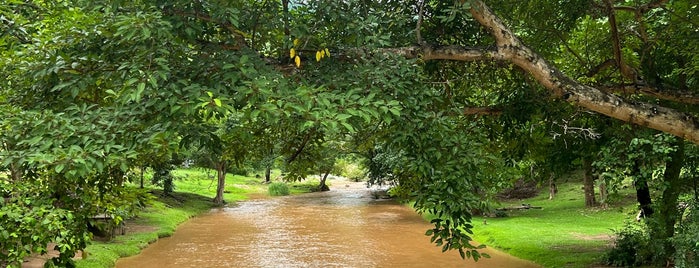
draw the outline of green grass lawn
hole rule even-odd
[[[188,169],[177,169],[172,172],[176,178],[174,182],[175,186],[175,191],[182,192],[192,193],[211,198],[215,197],[217,184],[217,174],[215,170],[211,170],[198,168],[192,168]],[[224,195],[224,201],[231,202],[249,199],[248,198],[250,194],[255,194],[266,193],[267,185],[262,183],[265,178],[256,178],[254,175],[246,176],[227,174]],[[279,171],[275,171],[272,177],[279,173]]]
[[[500,218],[478,217],[473,218],[474,228],[474,240],[521,258],[533,261],[546,267],[588,267],[599,262],[602,255],[612,244],[611,237],[614,229],[621,228],[625,222],[634,219],[635,205],[627,200],[619,200],[618,204],[606,209],[594,208],[585,208],[582,188],[580,182],[568,182],[560,185],[558,194],[554,200],[548,200],[548,192],[544,191],[534,198],[510,201],[501,203],[500,207],[518,206],[525,203],[544,208],[506,212],[509,216]]]

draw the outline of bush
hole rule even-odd
[[[335,164],[333,173],[336,173],[341,176],[349,179],[356,182],[363,181],[366,176],[366,171],[358,164],[349,160],[345,159],[338,159]]]
[[[677,228],[677,232],[674,237],[670,241],[675,247],[675,254],[674,259],[675,263],[675,267],[695,267],[699,266],[699,213],[696,203],[691,203],[688,208],[688,212],[682,220]]]
[[[604,259],[607,265],[630,267],[631,266],[638,266],[649,263],[653,257],[652,245],[649,236],[646,225],[642,223],[631,223],[619,230],[615,231],[617,238],[616,237],[614,248],[605,254]]]
[[[289,188],[286,183],[280,182],[274,182],[270,184],[269,183],[268,190],[269,195],[274,196],[282,196],[289,195],[290,191],[289,192]]]

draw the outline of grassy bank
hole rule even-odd
[[[617,204],[605,209],[584,207],[584,199],[580,182],[570,182],[559,185],[559,192],[554,200],[548,200],[548,193],[545,191],[533,198],[500,203],[500,207],[518,206],[524,203],[543,208],[507,212],[508,216],[500,218],[489,218],[477,217],[473,219],[474,226],[475,240],[508,253],[517,257],[533,261],[545,267],[589,267],[599,263],[601,257],[612,244],[613,229],[621,228],[626,221],[633,220],[635,204],[629,199],[618,199]]]
[[[113,267],[119,258],[138,254],[144,248],[149,244],[155,242],[158,238],[167,237],[173,234],[177,226],[190,218],[209,211],[212,207],[212,199],[215,195],[216,189],[216,175],[214,171],[199,169],[180,169],[172,172],[175,177],[175,191],[171,196],[163,195],[157,186],[147,185],[147,188],[151,188],[155,199],[149,206],[139,213],[137,217],[126,222],[128,230],[133,230],[124,235],[116,236],[112,241],[94,241],[86,249],[87,258],[76,261],[77,267],[92,268]],[[247,199],[250,195],[261,194],[266,194],[267,185],[260,182],[264,179],[253,176],[248,177],[228,174],[226,178],[226,185],[224,199],[230,203]]]
[[[137,218],[128,220],[127,224],[130,226],[138,226],[142,229],[137,232],[130,232],[122,236],[116,236],[113,240],[105,242],[101,241],[95,241],[84,250],[87,252],[87,258],[76,261],[77,267],[88,267],[92,268],[103,267],[113,267],[119,258],[138,254],[144,247],[160,238],[170,236],[179,224],[194,216],[208,211],[212,207],[211,199],[204,196],[187,193],[174,193],[171,197],[166,197],[156,194],[158,198],[144,210],[140,212]]]

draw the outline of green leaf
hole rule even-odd
[[[56,165],[54,169],[56,173],[60,173],[64,170],[65,166],[64,164],[58,164],[60,165]]]
[[[348,131],[353,132],[355,131],[354,127],[350,124],[345,122],[341,122],[341,123]]]
[[[339,114],[338,113],[337,118],[340,121],[344,121],[352,117],[352,115],[348,114]]]

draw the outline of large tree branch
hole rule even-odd
[[[482,107],[470,107],[464,108],[463,113],[465,115],[490,115],[488,116],[495,115],[500,115],[504,112],[503,111],[502,109],[498,107],[489,106],[486,106]]]
[[[471,7],[471,14],[496,40],[497,50],[460,47],[453,46],[436,48],[424,46],[393,49],[393,52],[409,57],[420,57],[424,60],[436,60],[440,59],[465,61],[490,60],[510,61],[532,75],[541,85],[550,90],[556,95],[576,105],[617,119],[669,133],[695,143],[699,143],[699,120],[692,115],[664,107],[652,104],[628,101],[620,97],[580,83],[568,77],[522,43],[502,21],[482,1],[474,1]]]
[[[681,137],[695,143],[699,143],[699,120],[690,114],[660,106],[650,104],[627,101],[617,96],[580,83],[566,76],[540,56],[524,45],[500,19],[482,1],[475,1],[471,7],[471,14],[482,26],[486,28],[495,39],[499,50],[493,58],[512,61],[515,65],[527,71],[542,85],[564,99],[574,104],[602,114],[628,122],[648,127]]]
[[[604,0],[605,7],[608,17],[610,27],[611,39],[613,53],[615,60],[616,65],[619,69],[623,77],[624,77],[635,83],[638,81],[638,73],[624,61],[622,57],[621,46],[621,40],[619,36],[619,33],[616,20],[616,15],[611,0]]]
[[[396,48],[391,48],[382,50],[385,52],[401,55],[407,58],[419,58],[423,60],[445,60],[468,61],[487,60],[497,56],[497,51],[484,48],[477,48],[457,46],[442,46],[440,47],[424,45],[423,46],[419,46]]]
[[[695,92],[684,90],[673,89],[665,90],[661,90],[655,87],[648,86],[630,85],[622,85],[618,86],[599,87],[599,89],[603,91],[613,93],[636,94],[641,94],[651,96],[659,99],[672,101],[680,103],[691,104],[699,104],[699,96]]]

